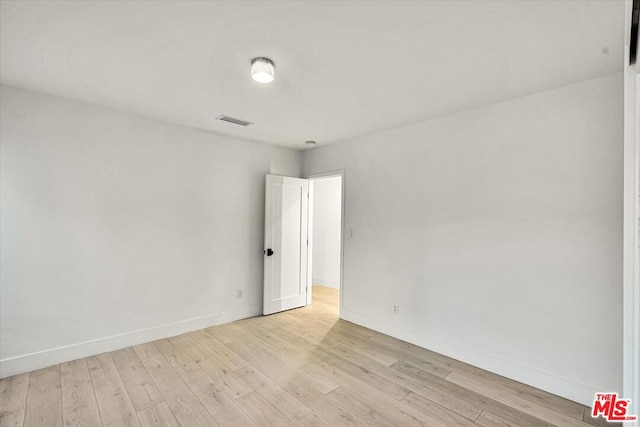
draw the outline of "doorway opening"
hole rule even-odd
[[[343,231],[343,172],[309,176],[309,191],[310,195],[309,216],[309,281],[308,304],[317,303],[338,314],[342,305],[342,290],[343,286],[342,273]]]

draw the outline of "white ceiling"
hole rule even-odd
[[[3,83],[206,130],[305,150],[304,140],[314,139],[321,145],[380,130],[440,116],[622,71],[623,53],[624,4],[622,0],[586,1],[474,1],[375,1],[369,2],[283,1],[172,1],[2,2],[0,6],[0,78]],[[253,82],[249,74],[251,58],[266,55],[276,63],[276,79],[270,86]],[[256,122],[247,128],[213,120],[221,113]]]

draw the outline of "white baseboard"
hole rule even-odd
[[[513,362],[452,342],[368,316],[343,309],[340,316],[344,319],[351,322],[380,332],[455,359],[551,393],[582,404],[589,407],[593,404],[594,394],[600,391],[593,387]]]
[[[312,277],[312,284],[317,285],[338,289],[340,288],[340,284],[339,281],[336,281],[318,277]]]
[[[0,379],[10,376],[89,356],[98,354],[177,335],[241,319],[255,316],[262,313],[262,307],[255,306],[246,308],[233,312],[226,312],[208,315],[135,331],[45,350],[0,360]]]
[[[600,390],[574,381],[528,367],[451,342],[365,315],[342,309],[343,319],[411,343],[492,372],[586,405],[591,406],[594,394]],[[41,351],[0,360],[0,378],[2,378],[101,353],[115,350],[155,340],[169,337],[261,314],[261,307],[256,306],[243,309],[233,313],[219,313],[181,321],[150,328]]]

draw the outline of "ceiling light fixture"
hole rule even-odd
[[[269,58],[259,57],[255,58],[251,61],[251,75],[253,79],[257,82],[262,83],[269,83],[273,81],[275,73],[274,64]]]

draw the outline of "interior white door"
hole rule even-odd
[[[270,314],[306,305],[307,287],[308,231],[307,227],[308,215],[308,180],[296,178],[272,175],[266,175],[265,202],[264,293],[263,314]]]

